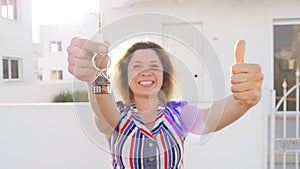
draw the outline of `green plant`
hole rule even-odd
[[[73,94],[73,101],[76,102],[87,102],[89,101],[88,96],[88,91],[84,90],[77,90],[79,91],[75,91]]]
[[[55,95],[52,101],[53,102],[86,102],[90,101],[88,99],[88,92],[85,90],[80,90],[76,91],[73,93],[69,90],[63,90],[65,91],[61,91],[56,95]]]
[[[68,90],[64,91],[59,92],[57,95],[55,95],[52,101],[53,102],[73,102],[73,100],[71,92]]]

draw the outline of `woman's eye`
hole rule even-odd
[[[161,66],[159,65],[152,65],[149,67],[157,69],[161,68]]]
[[[139,69],[143,66],[139,65],[133,65],[132,68],[135,69]]]

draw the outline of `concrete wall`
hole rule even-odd
[[[107,152],[108,146],[105,138],[96,130],[93,120],[93,114],[90,107],[86,102],[82,104],[10,104],[0,104],[0,168],[19,169],[17,168],[32,169],[36,169],[40,168],[47,169],[64,169],[68,168],[77,169],[90,168],[88,169],[105,168],[110,168],[111,161],[109,153]],[[190,169],[200,168],[211,169],[221,169],[225,168],[236,169],[266,169],[267,148],[266,146],[267,140],[266,136],[267,124],[266,112],[269,111],[264,105],[269,104],[262,101],[262,103],[252,109],[244,116],[236,122],[217,133],[213,134],[207,140],[204,136],[200,136],[189,135],[185,144],[185,168]],[[265,93],[266,100],[270,100],[269,95]]]
[[[3,103],[50,103],[54,97],[56,95],[63,91],[64,91],[68,90],[73,92],[79,90],[87,90],[85,83],[77,83],[73,81],[74,82],[44,82],[26,85],[26,84],[10,86],[4,86],[0,88],[0,104]]]

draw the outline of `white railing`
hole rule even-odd
[[[300,150],[299,123],[300,112],[299,111],[299,86],[300,88],[299,78],[300,74],[298,69],[295,74],[296,76],[296,84],[288,90],[287,89],[288,84],[284,78],[282,85],[283,91],[283,95],[276,105],[272,114],[270,117],[271,130],[270,131],[270,169],[280,169],[278,168],[286,169],[288,168],[299,169],[300,162],[299,161]],[[295,91],[296,92],[295,97],[295,110],[288,110],[287,103],[287,99],[290,94]],[[281,106],[283,110],[279,110]],[[296,122],[293,124],[293,119]],[[295,133],[293,135],[293,129]],[[282,125],[281,129],[279,127]]]

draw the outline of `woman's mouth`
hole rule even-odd
[[[151,80],[145,80],[143,81],[139,81],[138,84],[143,87],[151,87],[155,82]]]

